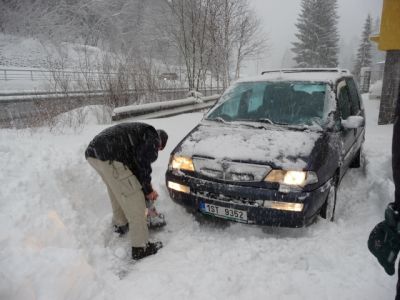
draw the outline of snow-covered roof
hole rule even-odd
[[[322,82],[326,82],[333,83],[338,79],[343,76],[350,76],[351,74],[348,70],[344,69],[335,69],[325,68],[309,69],[293,69],[271,70],[266,71],[262,73],[262,75],[240,79],[236,82],[243,82],[266,81],[305,81]]]

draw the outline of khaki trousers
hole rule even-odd
[[[140,184],[136,177],[126,166],[119,162],[102,161],[94,158],[89,157],[87,160],[91,166],[95,169],[102,178],[107,187],[108,192],[111,202],[113,213],[113,221],[115,225],[120,226],[129,223],[129,234],[133,247],[144,247],[148,241],[148,228],[145,213],[146,209],[145,198]]]

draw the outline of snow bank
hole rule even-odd
[[[87,125],[111,124],[111,108],[101,105],[89,105],[91,106],[80,107],[56,116],[54,122],[59,129],[64,129],[65,127],[74,129],[83,127]]]
[[[165,188],[164,177],[170,152],[183,136],[200,121],[202,114],[198,113],[147,121],[156,127],[165,129],[170,137],[166,150],[161,153],[153,168],[154,186],[160,195],[157,206],[165,213],[168,224],[163,231],[151,233],[151,238],[163,240],[164,248],[156,255],[134,264],[129,260],[129,241],[111,233],[111,210],[106,190],[100,178],[84,159],[84,150],[93,136],[107,126],[101,125],[88,125],[79,133],[53,134],[44,129],[35,130],[0,130],[0,264],[0,298],[9,299],[227,299],[394,299],[396,276],[388,277],[368,250],[366,242],[371,229],[383,216],[385,205],[393,199],[393,183],[391,177],[390,153],[392,125],[376,126],[379,102],[366,100],[367,120],[367,134],[365,146],[367,166],[365,170],[350,170],[343,180],[338,197],[336,222],[331,224],[320,220],[308,228],[294,229],[260,228],[236,223],[225,227],[212,224],[200,224],[182,208],[171,201]]]
[[[48,41],[43,41],[33,38],[29,38],[11,35],[0,33],[0,67],[13,67],[35,69],[33,68],[44,69],[48,69],[53,61],[62,58],[64,61],[65,65],[72,69],[80,67],[80,62],[83,62],[86,56],[90,60],[96,60],[106,53],[96,47],[82,45],[64,42],[58,45],[53,44]]]
[[[8,77],[14,80],[0,80],[0,91],[20,91],[25,90],[30,91],[34,90],[45,91],[50,89],[48,73],[41,73],[40,71],[59,67],[60,62],[62,61],[64,69],[67,65],[68,71],[76,70],[81,71],[88,61],[93,67],[107,53],[96,47],[82,45],[70,43],[53,44],[48,41],[41,41],[37,39],[22,37],[0,33],[0,69],[7,69]],[[38,71],[33,74],[34,80],[29,79],[31,75],[30,70]],[[18,71],[11,71],[10,69]]]

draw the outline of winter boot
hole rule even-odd
[[[163,246],[161,242],[159,241],[155,242],[148,242],[145,247],[132,247],[132,258],[133,260],[137,260],[141,259],[150,255],[156,254],[159,249]]]
[[[114,226],[114,232],[119,234],[119,236],[123,236],[125,234],[129,231],[129,223],[126,224],[121,226],[115,225]]]

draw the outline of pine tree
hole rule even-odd
[[[371,42],[369,39],[370,34],[371,36],[372,30],[372,19],[370,15],[368,15],[365,22],[360,44],[358,49],[356,62],[354,66],[353,74],[358,78],[359,78],[362,66],[363,67],[367,67],[371,66]]]
[[[339,50],[338,43],[339,39],[337,27],[338,16],[337,15],[337,0],[302,0],[301,7],[301,11],[296,26],[298,30],[297,36],[298,42],[293,42],[293,46],[292,50],[295,54],[294,60],[296,61],[298,67],[336,67],[338,64],[338,54]]]

